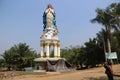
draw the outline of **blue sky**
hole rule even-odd
[[[58,27],[59,31],[58,37],[59,37],[61,45],[62,48],[67,47],[68,47],[71,45],[75,46],[78,45],[82,45],[87,41],[91,38],[96,37],[96,33],[101,30],[102,26],[98,24],[93,24],[89,21],[92,19],[96,16],[95,10],[97,9],[95,8],[103,8],[103,9],[113,2],[117,2],[120,0],[0,0],[0,53],[2,53],[6,50],[13,46],[15,44],[22,43],[26,43],[32,48],[38,52],[40,52],[40,37],[42,33],[43,27],[43,18],[42,20],[43,13],[49,3],[52,4],[53,8],[55,9],[56,15],[56,23]]]

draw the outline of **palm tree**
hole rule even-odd
[[[5,66],[5,68],[6,66],[9,71],[11,67],[12,68],[15,66],[16,62],[14,59],[15,57],[16,52],[15,54],[15,50],[12,46],[10,49],[5,51],[1,56],[2,56],[4,61]]]
[[[114,18],[116,21],[116,26],[118,26],[117,29],[120,30],[120,3],[113,3],[106,8],[107,12],[109,12],[110,15],[114,16]]]
[[[21,71],[23,67],[24,69],[24,67],[29,65],[30,67],[31,63],[31,59],[32,61],[36,56],[36,52],[34,51],[30,48],[28,47],[30,46],[25,43],[19,43],[19,44],[14,46],[15,49],[17,54],[16,57],[16,58],[18,62],[18,66]]]
[[[113,3],[110,5],[105,9],[98,9],[96,10],[97,14],[97,16],[93,19],[91,21],[92,23],[96,23],[96,22],[103,25],[105,28],[106,29],[104,29],[106,34],[107,48],[107,52],[110,53],[111,53],[111,46],[110,42],[111,36],[111,31],[116,31],[120,30],[120,3]]]
[[[101,32],[100,30],[99,33],[95,34],[97,35],[96,39],[99,46],[104,48],[104,53],[106,53],[106,33],[104,29],[102,28]]]
[[[105,27],[105,31],[107,35],[106,34],[107,40],[107,48],[108,48],[107,52],[110,53],[111,53],[111,49],[110,40],[111,30],[115,28],[113,25],[114,25],[113,17],[114,19],[114,17],[108,14],[105,10],[101,9],[97,9],[96,12],[97,12],[97,16],[93,19],[91,21],[92,23],[96,23],[96,22],[103,25]]]
[[[37,55],[35,51],[28,47],[30,46],[25,43],[20,43],[16,45],[15,45],[8,50],[5,51],[2,55],[3,58],[6,64],[6,68],[7,66],[9,71],[11,67],[12,68],[16,68],[20,70],[21,70],[25,67],[30,67],[32,65],[33,61],[34,58],[38,56]]]

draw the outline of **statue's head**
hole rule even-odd
[[[48,4],[47,8],[49,8],[53,9],[53,8],[51,4]]]

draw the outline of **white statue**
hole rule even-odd
[[[54,15],[54,11],[50,5],[48,5],[48,7],[45,12],[46,16],[46,22],[47,26],[46,24],[47,27],[52,27],[53,22],[54,18],[53,13]]]
[[[44,13],[43,18],[43,22],[44,26],[43,33],[41,37],[43,39],[58,39],[57,36],[58,30],[56,24],[55,18],[55,14],[54,10],[50,4],[49,4],[47,8]]]

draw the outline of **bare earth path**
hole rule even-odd
[[[106,80],[107,78],[105,73],[103,72],[105,71],[103,67],[98,67],[100,68],[93,68],[85,70],[81,70],[72,72],[58,73],[60,72],[49,72],[45,75],[25,75],[14,77],[11,79],[6,79],[9,80]],[[113,66],[114,74],[120,75],[120,65],[115,65]],[[114,80],[120,80],[120,77],[116,77],[117,76],[113,77],[116,79]]]

